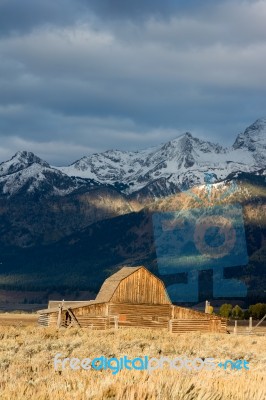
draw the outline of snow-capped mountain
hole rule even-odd
[[[76,191],[89,191],[94,188],[103,186],[116,189],[122,194],[139,199],[146,198],[154,199],[172,194],[199,184],[203,184],[207,173],[214,175],[219,182],[239,172],[254,172],[266,168],[266,119],[259,119],[242,133],[238,135],[232,147],[224,149],[221,145],[198,139],[188,132],[162,145],[138,151],[128,151],[111,150],[86,156],[69,166],[63,167],[53,167],[32,153],[24,151],[16,153],[10,160],[0,164],[0,194],[7,196],[18,195],[22,193],[46,196],[64,196]]]
[[[19,151],[9,160],[0,164],[0,194],[10,197],[11,196],[18,196],[22,194],[32,195],[45,197],[56,196],[64,196],[82,188],[89,189],[102,185],[93,181],[94,180],[69,177],[58,169],[52,167],[45,161],[30,152],[24,151]]]
[[[255,165],[265,167],[266,163],[266,119],[260,119],[246,129],[244,133],[238,135],[232,149],[236,151],[243,150],[248,150],[252,154],[255,161]]]
[[[16,173],[33,165],[36,165],[41,166],[45,168],[49,168],[49,164],[33,154],[34,153],[23,151],[19,151],[9,160],[5,162],[0,164],[0,176],[10,175]]]
[[[212,173],[216,175],[218,180],[223,180],[230,174],[238,171],[251,172],[264,168],[266,164],[266,118],[257,121],[245,130],[245,132],[238,135],[233,146],[229,148],[224,148],[220,145],[198,139],[187,133],[160,146],[140,151],[130,152],[115,150],[110,150],[84,157],[67,167],[60,167],[60,171],[70,176],[94,179],[102,183],[114,184],[116,181],[125,185],[123,192],[128,195],[137,192],[148,186],[153,187],[152,183],[164,182],[162,189],[183,190],[197,184],[202,184],[206,173]]]
[[[1,210],[0,227],[1,234],[0,243],[15,245],[22,247],[29,247],[37,243],[48,243],[60,239],[66,235],[83,228],[95,222],[131,212],[131,207],[125,196],[119,193],[115,188],[101,184],[89,179],[71,177],[52,167],[46,162],[29,152],[24,151],[16,153],[9,161],[0,164],[0,206]]]

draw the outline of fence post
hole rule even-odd
[[[172,334],[172,319],[170,319],[169,322],[169,330]]]
[[[115,328],[116,329],[118,329],[118,316],[114,316]]]
[[[57,327],[58,328],[60,328],[61,322],[62,305],[62,304],[63,303],[59,304],[58,312]]]
[[[235,334],[237,334],[237,320],[235,320],[234,333]]]
[[[266,318],[266,313],[263,318],[256,324],[254,328],[252,328],[253,330],[257,328]]]
[[[249,320],[249,328],[251,331],[252,327],[252,317],[250,317]]]

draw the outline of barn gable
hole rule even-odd
[[[162,281],[151,273],[144,267],[140,266],[141,267],[124,267],[114,274],[105,280],[96,298],[96,301],[119,303],[150,304],[171,304],[171,303],[164,285]]]

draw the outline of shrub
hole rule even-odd
[[[266,304],[260,303],[256,303],[258,304],[252,305],[249,308],[249,312],[252,317],[256,319],[261,319],[266,313]]]
[[[237,305],[232,309],[232,317],[236,319],[243,319],[244,315],[244,313],[241,307]]]
[[[219,313],[222,317],[228,318],[230,317],[232,312],[232,308],[233,308],[231,304],[228,304],[227,303],[223,304],[220,308]]]

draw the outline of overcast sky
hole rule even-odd
[[[266,1],[244,0],[215,1],[165,0],[0,0],[0,162],[7,159],[19,150],[32,151],[54,165],[69,164],[84,155],[113,148],[134,150],[155,145],[176,137],[187,130],[195,136],[227,145],[232,145],[236,135],[257,119],[266,116]]]

